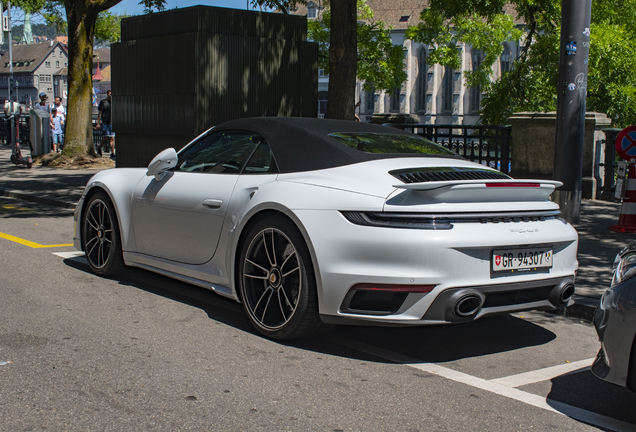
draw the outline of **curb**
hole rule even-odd
[[[0,196],[2,196],[14,198],[32,202],[44,204],[57,207],[69,209],[75,209],[76,205],[75,203],[69,203],[53,199],[39,197],[33,195],[10,191],[0,189]]]
[[[562,315],[568,317],[581,319],[589,321],[593,320],[594,311],[596,310],[596,306],[590,306],[575,302],[574,304],[568,307],[561,311],[558,311],[557,314]]]

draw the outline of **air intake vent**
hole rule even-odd
[[[443,181],[480,180],[500,180],[512,178],[498,171],[487,169],[459,167],[434,167],[432,168],[422,168],[406,169],[390,171],[389,173],[404,183],[417,183]]]

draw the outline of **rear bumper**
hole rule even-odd
[[[336,211],[296,213],[311,240],[311,248],[317,272],[320,314],[325,322],[351,323],[355,321],[391,325],[418,325],[468,321],[489,315],[533,309],[556,309],[566,307],[573,290],[574,276],[578,267],[576,256],[578,242],[576,232],[572,226],[557,219],[543,221],[457,224],[450,230],[423,230],[374,227],[354,225]],[[493,250],[541,247],[553,248],[553,268],[525,272],[493,273],[491,262]],[[400,296],[385,296],[385,301],[391,303],[385,308],[359,308],[365,299],[354,297],[357,284],[435,285],[429,293],[404,293]],[[468,295],[475,295],[464,304],[470,313],[470,305],[480,303],[478,310],[463,316],[454,315],[451,310],[461,298]],[[367,296],[367,304],[381,304],[384,298]],[[559,301],[567,285],[567,295]]]

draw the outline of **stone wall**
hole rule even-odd
[[[530,178],[549,179],[553,178],[556,129],[556,112],[543,113],[528,112],[514,113],[509,122],[512,126],[511,165],[511,175],[516,178]],[[599,163],[604,162],[604,143],[600,144],[601,148],[597,148],[597,141],[605,139],[605,134],[600,130],[610,126],[611,120],[605,114],[593,112],[586,113],[583,158],[582,185],[582,197],[589,199],[600,198],[602,186],[603,168],[595,170]]]

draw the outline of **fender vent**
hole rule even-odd
[[[488,169],[460,167],[433,167],[431,168],[422,168],[406,169],[390,171],[389,173],[404,183],[417,183],[443,181],[466,180],[497,180],[512,179],[509,176],[498,171]]]

